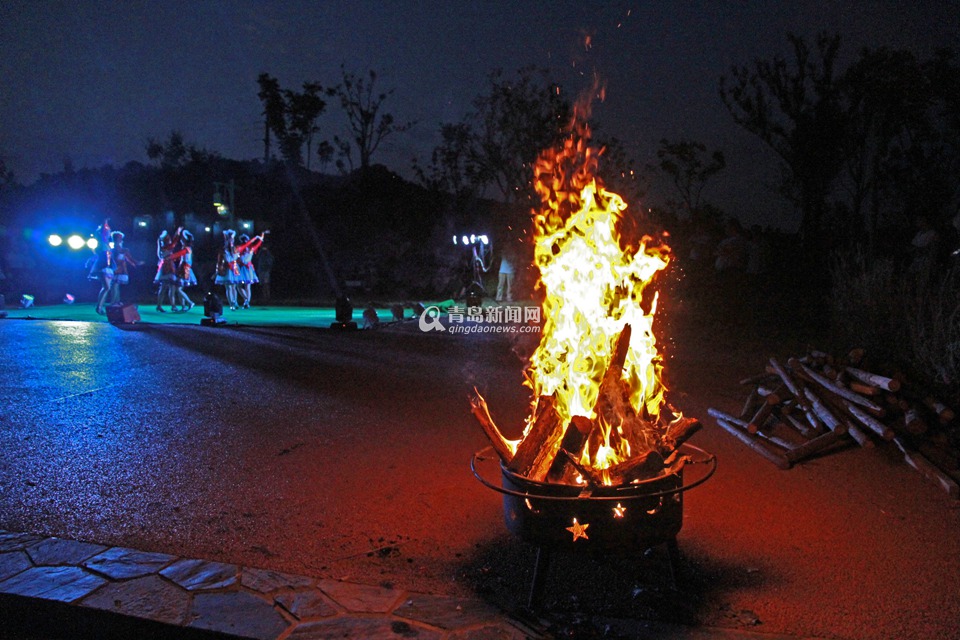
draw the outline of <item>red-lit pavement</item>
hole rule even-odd
[[[0,320],[0,452],[0,529],[220,563],[408,593],[476,599],[510,612],[525,600],[534,551],[505,532],[499,497],[470,476],[468,458],[487,443],[467,410],[467,392],[474,384],[483,392],[500,424],[519,424],[526,407],[518,362],[503,336],[421,333],[414,323],[348,333],[285,327],[204,328],[196,324],[141,324],[125,330],[101,323]],[[737,383],[771,355],[790,354],[792,345],[774,345],[732,331],[707,333],[693,324],[677,327],[665,346],[674,404],[708,425],[692,442],[719,455],[716,477],[688,494],[680,540],[686,581],[675,591],[664,578],[661,553],[606,564],[584,556],[558,558],[548,581],[542,619],[563,629],[604,627],[625,634],[628,621],[645,620],[698,625],[698,632],[722,634],[721,629],[822,638],[950,638],[960,617],[960,509],[887,449],[850,449],[780,472],[706,420],[707,406],[738,412],[743,394]]]

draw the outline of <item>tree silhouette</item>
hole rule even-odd
[[[377,74],[373,69],[369,71],[366,78],[348,71],[341,65],[342,83],[330,91],[339,98],[342,108],[347,118],[350,132],[347,138],[334,137],[334,142],[341,153],[336,165],[344,172],[354,169],[353,150],[356,147],[361,170],[370,167],[371,158],[385,138],[391,134],[405,131],[415,125],[414,121],[398,125],[391,113],[379,113],[385,101],[394,93],[393,89],[375,94]]]
[[[326,108],[326,103],[321,97],[324,91],[320,84],[315,82],[303,82],[303,92],[297,92],[287,89],[281,89],[278,81],[265,72],[258,76],[259,91],[258,96],[264,106],[265,132],[265,161],[269,161],[270,145],[270,131],[276,136],[282,154],[285,160],[297,166],[303,165],[304,161],[303,149],[306,144],[306,155],[307,169],[310,165],[312,144],[314,136],[319,129],[316,125],[316,121]]]
[[[838,86],[835,70],[840,43],[840,35],[820,34],[817,39],[815,57],[801,37],[788,33],[793,55],[792,61],[778,55],[769,60],[756,59],[752,66],[735,66],[731,68],[732,83],[725,76],[720,79],[720,96],[735,122],[758,137],[777,153],[783,163],[784,177],[781,186],[782,193],[796,203],[802,215],[800,228],[804,241],[813,249],[820,243],[828,210],[827,197],[842,166],[842,144],[845,122],[839,102]]]
[[[475,134],[471,160],[476,168],[476,178],[481,185],[494,184],[508,202],[532,196],[532,165],[541,151],[557,144],[569,122],[572,109],[570,103],[561,96],[560,86],[546,81],[547,71],[528,66],[518,70],[515,79],[504,78],[502,70],[494,70],[489,77],[489,92],[479,96],[473,101],[474,111],[467,120]]]
[[[716,150],[709,154],[709,159],[705,161],[703,157],[707,152],[706,146],[702,143],[691,140],[683,139],[673,142],[661,138],[657,152],[657,156],[660,161],[657,167],[665,174],[670,177],[681,199],[683,207],[693,216],[697,216],[701,206],[701,194],[708,180],[726,167],[723,151]]]

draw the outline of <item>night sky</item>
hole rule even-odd
[[[571,97],[587,87],[594,71],[607,83],[607,101],[594,109],[602,130],[621,139],[640,163],[651,162],[659,138],[692,137],[727,152],[728,166],[703,195],[743,219],[792,228],[796,219],[776,213],[787,206],[773,198],[764,184],[775,179],[773,154],[733,123],[718,97],[718,79],[733,65],[787,51],[787,30],[812,38],[819,30],[839,31],[844,39],[843,54],[849,61],[861,46],[909,48],[926,57],[937,45],[960,49],[960,4],[954,0],[887,2],[771,1],[767,2],[589,1],[365,1],[277,0],[70,2],[3,0],[0,4],[0,154],[22,183],[62,170],[66,157],[79,169],[146,161],[146,138],[164,138],[176,128],[188,141],[236,160],[262,157],[262,128],[256,76],[265,71],[278,78],[283,88],[299,89],[304,80],[331,86],[339,81],[341,63],[356,73],[378,70],[380,89],[396,89],[385,108],[400,121],[417,120],[417,127],[388,139],[373,159],[409,178],[412,157],[425,159],[437,140],[439,123],[460,121],[474,97],[485,91],[488,73],[498,67],[510,72],[530,63],[549,68]],[[342,112],[332,103],[318,121],[321,139],[345,133]],[[584,48],[584,36],[591,35],[592,47]]]

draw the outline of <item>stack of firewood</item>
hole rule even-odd
[[[854,441],[862,447],[873,447],[878,442],[892,442],[902,453],[907,463],[956,498],[960,498],[960,453],[951,444],[949,430],[954,428],[955,412],[932,395],[905,383],[902,378],[879,375],[863,369],[863,350],[856,349],[840,359],[817,350],[782,362],[771,357],[763,373],[741,381],[750,390],[738,417],[713,408],[707,410],[720,426],[781,469],[788,469],[795,463]]]

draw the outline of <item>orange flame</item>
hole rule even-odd
[[[657,273],[668,266],[670,249],[664,245],[652,246],[652,239],[644,236],[638,249],[622,248],[619,227],[627,205],[618,194],[607,191],[598,177],[598,164],[602,151],[590,146],[590,130],[586,123],[589,103],[577,104],[570,132],[561,148],[543,151],[535,166],[535,187],[543,204],[534,214],[535,261],[545,295],[543,309],[544,325],[541,340],[526,369],[527,383],[534,392],[534,406],[527,423],[530,429],[540,396],[554,395],[559,419],[567,425],[575,415],[590,418],[603,435],[594,447],[586,447],[579,462],[598,471],[654,448],[659,433],[655,431],[664,401],[665,388],[661,379],[662,365],[652,328],[658,300],[647,289]],[[596,415],[601,386],[621,334],[628,323],[631,327],[629,346],[619,382],[626,387],[629,404]]]

